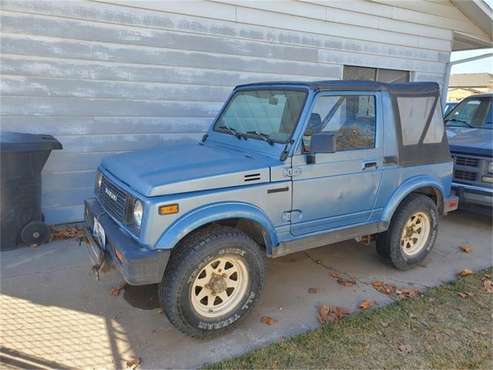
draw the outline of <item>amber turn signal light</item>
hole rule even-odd
[[[175,214],[179,212],[179,205],[177,204],[168,204],[170,205],[165,205],[159,206],[159,214],[162,215],[166,215]]]

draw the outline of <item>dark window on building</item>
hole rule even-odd
[[[337,151],[353,150],[358,149],[369,149],[375,147],[375,131],[376,126],[375,109],[375,97],[371,95],[349,95],[345,96],[323,96],[319,97],[312,111],[309,124],[305,132],[304,140],[305,150],[309,151],[311,135],[318,132],[332,132],[336,137],[336,147]]]
[[[386,83],[394,82],[399,83],[406,82],[410,82],[410,75],[409,71],[388,69],[379,68],[375,68],[352,66],[344,66],[343,75],[343,79],[348,80],[367,80],[383,82],[388,82]]]

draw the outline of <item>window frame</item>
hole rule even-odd
[[[316,94],[314,97],[308,112],[298,147],[296,153],[305,154],[312,153],[309,151],[305,151],[304,134],[308,127],[310,117],[320,98],[327,97],[350,96],[372,96],[374,99],[375,117],[374,121],[375,125],[374,140],[374,146],[367,148],[355,148],[342,150],[338,150],[336,145],[336,152],[329,154],[374,150],[379,148],[379,119],[380,93],[375,91],[323,91]]]
[[[366,79],[347,79],[344,72],[349,72],[349,68],[358,68],[368,70],[372,70],[373,74],[373,78],[369,79],[371,81],[390,83],[379,78],[381,73],[384,71],[389,71],[402,72],[407,74],[407,81],[403,82],[401,81],[396,83],[411,82],[413,78],[412,71],[403,69],[384,68],[378,67],[371,67],[367,66],[355,65],[343,64],[343,79],[348,80],[368,80]],[[394,82],[396,81],[391,81]]]

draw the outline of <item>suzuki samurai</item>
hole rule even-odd
[[[430,252],[436,241],[440,216],[457,208],[459,200],[451,192],[453,162],[450,155],[439,96],[439,85],[429,82],[391,84],[369,81],[321,81],[317,82],[280,82],[245,84],[236,87],[202,139],[195,142],[166,144],[150,149],[108,157],[103,160],[96,174],[95,197],[84,202],[90,255],[97,271],[107,260],[111,262],[130,285],[159,284],[159,303],[171,323],[182,332],[193,337],[205,337],[219,334],[237,325],[258,302],[265,278],[265,256],[273,258],[354,238],[375,240],[377,253],[398,269],[406,270],[420,263]]]

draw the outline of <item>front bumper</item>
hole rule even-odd
[[[459,196],[461,205],[466,205],[466,204],[482,206],[489,207],[493,207],[493,189],[491,188],[478,186],[452,182],[452,188],[456,193]]]
[[[162,250],[152,250],[144,247],[136,241],[109,216],[100,205],[94,197],[85,201],[85,211],[84,213],[89,244],[89,254],[91,259],[95,265],[99,264],[105,257],[111,259],[116,269],[120,272],[127,283],[131,285],[141,285],[159,283],[162,279],[170,255],[170,251]],[[94,216],[103,227],[106,235],[106,245],[103,249],[92,236],[92,232],[94,223]]]

